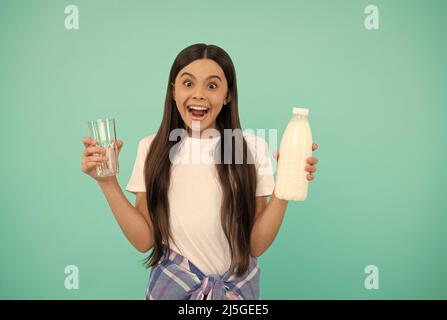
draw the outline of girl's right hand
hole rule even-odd
[[[96,167],[107,163],[106,150],[104,147],[96,146],[96,140],[93,138],[86,137],[82,140],[85,148],[82,154],[81,167],[81,171],[90,176],[94,179],[98,181],[106,179],[110,177],[99,177],[96,171]],[[117,158],[124,142],[120,140],[116,140],[118,152]]]

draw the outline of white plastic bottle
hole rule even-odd
[[[308,181],[306,177],[308,173],[305,169],[307,158],[312,156],[312,138],[311,129],[308,120],[309,110],[304,108],[293,108],[293,114],[292,118],[288,124],[281,140],[279,152],[279,159],[277,169],[275,192],[275,197],[286,200],[303,201],[307,198],[308,190]]]

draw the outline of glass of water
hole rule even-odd
[[[116,141],[116,134],[115,119],[111,118],[101,118],[96,120],[88,121],[89,136],[96,139],[96,146],[100,146],[105,148],[106,152],[105,156],[108,158],[107,163],[96,167],[96,170],[99,177],[104,177],[117,175],[119,173],[118,152]]]

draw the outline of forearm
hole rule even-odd
[[[252,229],[250,245],[252,255],[257,256],[261,256],[271,244],[276,236],[282,223],[288,203],[288,201],[276,198],[273,192],[269,202],[264,210],[260,213],[256,220]]]
[[[149,250],[152,245],[149,225],[141,214],[126,198],[116,177],[111,177],[103,181],[98,181],[98,183],[103,192],[114,215],[121,229],[131,244],[141,252],[145,252]]]

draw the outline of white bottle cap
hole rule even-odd
[[[309,113],[309,109],[305,108],[293,108],[293,115],[303,115],[307,116]]]

